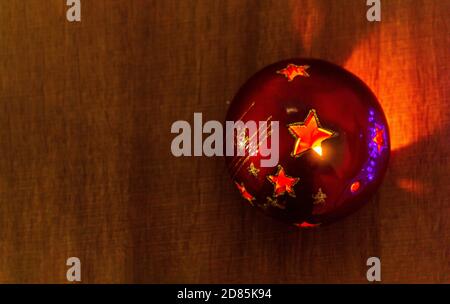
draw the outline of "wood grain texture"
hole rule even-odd
[[[371,256],[381,256],[383,282],[450,282],[449,122],[450,40],[449,1],[382,1],[382,23],[369,23],[365,18],[366,6],[363,0],[269,1],[82,0],[82,23],[70,25],[65,18],[65,1],[11,0],[0,3],[0,282],[66,283],[66,260],[70,255],[82,258],[82,282],[177,283],[294,283],[366,282],[366,259]],[[382,103],[389,120],[393,148],[390,168],[382,187],[372,201],[360,211],[337,223],[317,230],[300,231],[265,217],[244,205],[229,179],[222,158],[174,158],[170,151],[170,126],[174,120],[193,120],[193,112],[203,112],[204,120],[224,120],[227,103],[247,78],[267,64],[286,58],[299,56],[323,58],[342,65],[359,76],[371,87]]]

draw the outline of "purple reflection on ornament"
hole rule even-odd
[[[379,160],[380,158],[385,157],[384,152],[389,150],[387,148],[386,127],[381,118],[377,117],[374,110],[370,109],[368,113],[369,128],[368,129],[367,139],[368,155],[369,155],[368,159],[365,163],[360,173],[352,180],[351,180],[349,189],[354,195],[357,191],[353,191],[351,186],[358,182],[363,187],[367,186],[371,182],[376,178],[379,172],[378,168]]]

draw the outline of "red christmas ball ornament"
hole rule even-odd
[[[239,91],[231,103],[226,117],[227,123],[233,122],[233,134],[226,137],[226,144],[234,148],[233,154],[227,151],[227,166],[237,189],[244,200],[250,205],[273,217],[300,227],[314,227],[331,222],[349,214],[368,201],[380,185],[388,164],[390,149],[388,125],[381,106],[372,92],[359,78],[341,67],[322,60],[312,59],[293,59],[276,63],[266,67],[250,78]]]

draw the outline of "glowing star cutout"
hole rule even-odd
[[[305,71],[310,67],[307,65],[302,65],[288,64],[286,68],[277,71],[278,74],[282,74],[283,75],[287,78],[289,82],[294,80],[294,78],[298,76],[309,77],[309,74]]]
[[[378,152],[380,152],[383,146],[384,142],[383,136],[384,132],[384,130],[380,129],[377,126],[376,128],[375,135],[373,139],[371,140],[377,144]]]
[[[239,184],[239,183],[235,181],[235,184],[241,194],[242,197],[246,200],[253,206],[253,202],[255,199],[246,189],[243,183]]]
[[[255,177],[257,177],[260,170],[256,168],[253,162],[252,162],[249,167],[248,170],[249,173]]]
[[[276,197],[282,195],[287,192],[290,196],[295,197],[295,193],[293,188],[295,184],[299,181],[299,178],[294,178],[286,175],[284,170],[280,164],[278,168],[276,175],[271,175],[267,176],[267,178],[274,186],[274,197]]]
[[[330,138],[336,134],[332,131],[320,127],[319,121],[315,110],[311,109],[308,114],[303,123],[299,122],[293,123],[288,125],[288,129],[293,136],[296,140],[293,152],[290,154],[294,157],[299,157],[303,153],[311,149],[320,156],[324,155],[323,154],[322,146],[321,145],[323,141]]]

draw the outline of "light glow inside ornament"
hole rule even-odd
[[[380,185],[388,165],[390,150],[389,132],[386,119],[382,109],[374,94],[359,78],[341,67],[322,60],[312,59],[293,59],[276,63],[266,67],[250,78],[239,91],[231,103],[226,117],[227,121],[241,121],[245,123],[249,121],[279,121],[279,161],[276,167],[260,167],[259,145],[251,146],[247,136],[244,141],[238,141],[238,133],[234,139],[235,145],[244,145],[247,153],[243,156],[226,156],[227,166],[240,195],[250,205],[273,217],[302,228],[309,228],[332,222],[354,211],[367,202]],[[256,155],[250,155],[249,151],[256,151]]]

